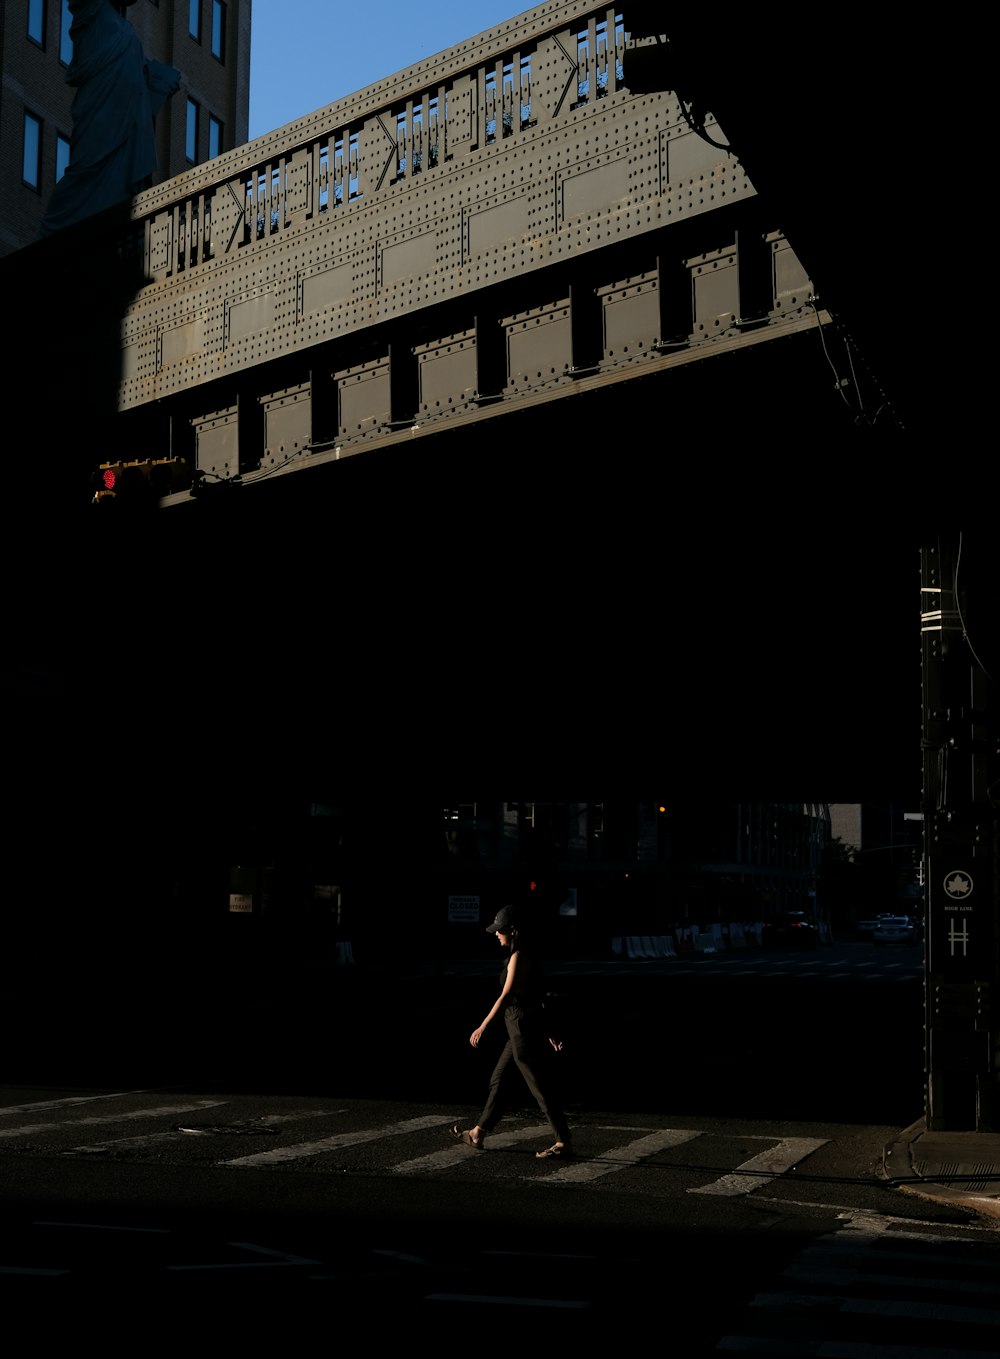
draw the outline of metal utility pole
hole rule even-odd
[[[997,798],[995,758],[995,676],[990,676],[969,630],[969,597],[985,607],[986,581],[962,569],[963,536],[957,532],[921,549],[922,723],[926,945],[925,1055],[927,1079],[925,1113],[928,1130],[996,1131],[1000,1124],[1000,1099],[998,1095],[998,985]]]

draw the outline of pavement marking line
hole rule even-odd
[[[304,1143],[219,1162],[219,1165],[241,1168],[284,1163],[317,1155],[340,1148],[378,1141],[386,1137],[402,1135],[441,1125],[440,1116],[425,1116],[376,1128],[338,1134],[315,1142]]]
[[[64,1230],[68,1229],[73,1230],[100,1231],[157,1235],[170,1235],[173,1229],[148,1227],[126,1226],[119,1224],[114,1224],[52,1220],[36,1220],[31,1224],[36,1227],[46,1227]]]
[[[821,1245],[802,1249],[795,1258],[795,1268],[824,1270],[828,1268],[855,1269],[872,1262],[892,1265],[912,1263],[914,1255],[912,1250],[894,1250],[884,1245],[875,1248],[876,1238],[864,1238],[859,1242],[849,1239],[843,1244],[838,1244],[838,1238],[844,1237],[846,1233],[839,1233],[833,1238],[820,1238]],[[920,1240],[921,1246],[919,1260],[922,1267],[948,1268],[955,1258],[945,1253],[932,1254],[923,1249],[923,1242],[928,1239],[938,1243],[935,1237],[926,1238],[921,1232]],[[1000,1294],[1000,1284],[989,1286]],[[938,1286],[938,1280],[928,1286]],[[980,1286],[970,1284],[974,1289]]]
[[[824,1295],[810,1297],[795,1293],[791,1294],[763,1294],[753,1298],[750,1307],[785,1312],[793,1307],[798,1310],[810,1305],[826,1313],[835,1312],[842,1316],[853,1315],[923,1320],[960,1325],[981,1325],[995,1328],[997,1323],[996,1309],[985,1309],[938,1303],[909,1302],[882,1298],[840,1298]]]
[[[166,1141],[179,1141],[185,1138],[186,1134],[176,1128],[163,1131],[101,1143],[76,1146],[61,1154],[68,1155],[99,1154],[111,1150],[136,1149]],[[258,1121],[262,1134],[267,1133],[276,1125],[302,1121],[310,1118],[331,1117],[348,1111],[309,1110],[297,1111],[283,1115],[268,1116]],[[240,1135],[253,1135],[252,1129],[243,1129]]]
[[[370,1254],[422,1267],[429,1267],[431,1263],[429,1258],[417,1256],[396,1250],[386,1249],[377,1249],[373,1248]]]
[[[829,1139],[801,1138],[789,1138],[780,1140],[775,1147],[744,1162],[732,1172],[707,1185],[689,1189],[687,1193],[726,1196],[745,1195],[767,1183],[774,1177],[783,1174],[820,1147],[828,1143]]]
[[[440,1150],[399,1164],[394,1167],[394,1173],[411,1174],[450,1169],[486,1154],[490,1150],[501,1150],[532,1139],[552,1136],[551,1129],[546,1122],[507,1132],[491,1134],[483,1151],[477,1151],[468,1147],[458,1139],[449,1139],[449,1145]]]
[[[42,1101],[25,1104],[0,1107],[0,1116],[14,1114],[58,1109],[111,1100],[149,1093],[150,1091],[142,1089],[100,1095],[69,1097],[63,1099]]]
[[[798,1283],[848,1289],[862,1281],[866,1287],[903,1287],[916,1291],[946,1291],[1000,1297],[1000,1284],[970,1281],[956,1285],[951,1279],[933,1279],[928,1277],[878,1273],[863,1267],[842,1267],[833,1256],[829,1265],[793,1266],[781,1272],[782,1276]],[[866,1252],[865,1260],[876,1261],[883,1259],[880,1252]],[[926,1265],[931,1262],[922,1255],[919,1263]],[[904,1263],[913,1257],[903,1257]],[[900,1259],[900,1252],[893,1258]]]
[[[228,1244],[234,1248],[269,1257],[265,1260],[248,1262],[234,1261],[200,1264],[167,1265],[167,1270],[171,1272],[217,1271],[232,1270],[254,1270],[293,1266],[318,1266],[321,1262],[312,1258],[295,1256],[285,1251],[277,1250],[252,1243],[235,1241]]]
[[[541,1178],[534,1176],[521,1177],[532,1183],[547,1185],[579,1184],[595,1180],[603,1176],[634,1166],[637,1162],[661,1151],[681,1145],[703,1135],[703,1130],[677,1129],[668,1129],[656,1132],[602,1152],[599,1157],[563,1165]]]
[[[578,1263],[598,1261],[600,1257],[591,1253],[572,1253],[552,1251],[498,1250],[485,1249],[480,1252],[484,1256],[510,1259],[519,1261],[536,1260],[544,1263],[553,1261]]]
[[[297,1110],[281,1115],[266,1115],[258,1120],[261,1126],[265,1127],[307,1120],[311,1118],[332,1117],[347,1114],[349,1109],[325,1110]]]
[[[20,1125],[14,1128],[0,1129],[0,1138],[7,1139],[75,1127],[104,1125],[191,1112],[207,1108],[220,1107],[228,1101],[205,1100],[187,1104],[163,1106],[142,1110],[103,1116],[92,1116],[56,1122]]]
[[[931,1232],[921,1232],[919,1238],[920,1243],[944,1244],[973,1241],[978,1234],[995,1240],[995,1228],[974,1223],[948,1228],[939,1223],[881,1214],[865,1209],[849,1209],[840,1214],[845,1220],[846,1226],[819,1238],[820,1243],[828,1240],[836,1246],[845,1241],[852,1244],[860,1241],[863,1250],[872,1239],[889,1240],[911,1243],[915,1240],[913,1230],[915,1226],[933,1228]]]
[[[53,1277],[65,1277],[70,1270],[53,1268],[52,1269],[28,1267],[6,1266],[0,1266],[0,1275],[11,1275]]]
[[[531,1308],[573,1309],[580,1310],[590,1307],[591,1303],[585,1300],[565,1300],[510,1296],[472,1295],[449,1293],[432,1293],[425,1296],[425,1301]]]

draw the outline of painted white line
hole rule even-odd
[[[318,1141],[299,1144],[220,1162],[221,1165],[240,1168],[285,1163],[321,1154],[344,1147],[373,1142],[386,1137],[402,1135],[440,1125],[442,1120],[439,1116],[426,1116],[376,1128],[338,1134]]]
[[[997,1234],[993,1226],[981,1226],[974,1223],[957,1225],[951,1230],[939,1223],[880,1214],[871,1211],[854,1209],[840,1214],[847,1222],[845,1227],[818,1239],[820,1242],[828,1240],[836,1244],[845,1242],[852,1246],[860,1241],[862,1248],[872,1239],[913,1242],[913,1230],[916,1226],[934,1229],[930,1231],[921,1230],[920,1243],[943,1244],[961,1241],[968,1242],[978,1234],[987,1236],[994,1241]]]
[[[733,1172],[705,1186],[689,1189],[687,1193],[727,1196],[745,1195],[760,1187],[774,1177],[785,1173],[814,1151],[827,1143],[829,1139],[799,1138],[782,1139],[775,1147],[754,1157],[743,1163]]]
[[[260,1121],[263,1126],[288,1123],[304,1120],[311,1118],[340,1116],[349,1113],[348,1108],[333,1110],[297,1110],[281,1115],[265,1115]]]
[[[10,1266],[0,1266],[0,1275],[19,1275],[57,1277],[64,1276],[70,1272],[65,1269],[52,1269]]]
[[[73,1222],[54,1220],[36,1220],[32,1225],[38,1227],[50,1227],[62,1230],[68,1229],[73,1230],[100,1231],[145,1234],[170,1235],[172,1229],[128,1226],[113,1224]]]
[[[69,1155],[98,1154],[112,1150],[137,1149],[166,1141],[185,1141],[189,1132],[174,1129],[106,1142],[76,1146],[62,1154]],[[266,1133],[277,1125],[302,1121],[310,1118],[329,1117],[347,1111],[318,1111],[310,1110],[269,1117],[256,1121],[262,1133]],[[237,1135],[253,1135],[252,1129],[248,1129]],[[215,1135],[213,1129],[207,1127],[205,1135]]]
[[[76,1127],[105,1125],[113,1123],[121,1123],[190,1112],[206,1108],[219,1107],[227,1102],[206,1100],[190,1104],[162,1106],[148,1109],[102,1116],[91,1116],[54,1122],[22,1125],[8,1129],[0,1129],[0,1138],[8,1139]]]
[[[73,1107],[81,1105],[131,1097],[151,1092],[147,1090],[133,1090],[100,1095],[69,1097],[57,1100],[50,1100],[11,1106],[0,1107],[0,1116],[29,1112],[43,1111]]]
[[[593,1261],[600,1258],[590,1253],[575,1253],[544,1251],[508,1250],[489,1250],[485,1249],[481,1252],[483,1256],[512,1259],[517,1261],[536,1260],[543,1262],[559,1261],[564,1262],[576,1262]]]
[[[662,1130],[652,1129],[647,1125],[633,1125],[615,1124],[613,1125],[595,1125],[600,1131],[623,1132],[630,1132],[651,1133]]]
[[[431,1262],[428,1258],[422,1257],[399,1251],[387,1249],[372,1249],[371,1253],[374,1255],[422,1267],[428,1267]]]
[[[882,1298],[840,1298],[828,1295],[812,1297],[796,1294],[759,1294],[750,1304],[755,1308],[785,1312],[794,1308],[797,1312],[812,1306],[829,1316],[831,1310],[845,1316],[853,1315],[916,1319],[959,1325],[981,1325],[995,1328],[997,1321],[996,1309],[984,1309],[932,1302],[904,1301]]]
[[[951,1279],[879,1273],[867,1267],[867,1262],[882,1259],[880,1252],[871,1251],[864,1254],[861,1267],[845,1267],[838,1263],[836,1256],[831,1253],[829,1264],[796,1265],[783,1271],[781,1276],[802,1284],[849,1290],[862,1281],[865,1287],[905,1288],[915,1292],[952,1291],[959,1289],[965,1294],[979,1294],[992,1298],[1000,1297],[1000,1285],[986,1282],[965,1281],[958,1285]],[[920,1263],[925,1266],[928,1262],[922,1255]],[[895,1258],[899,1259],[902,1253],[897,1253]]]
[[[458,1140],[449,1140],[449,1145],[443,1149],[399,1164],[393,1168],[395,1173],[410,1174],[450,1169],[485,1155],[491,1150],[501,1150],[523,1141],[552,1136],[548,1123],[529,1126],[513,1131],[490,1135],[484,1149],[480,1151],[470,1148]]]
[[[663,1150],[678,1146],[703,1135],[701,1130],[667,1129],[647,1135],[601,1153],[598,1158],[571,1162],[540,1178],[533,1176],[522,1177],[533,1183],[548,1185],[578,1184],[592,1181],[611,1173],[619,1172]]]
[[[507,1296],[473,1295],[442,1293],[427,1294],[424,1300],[429,1301],[498,1306],[533,1308],[571,1309],[580,1310],[588,1308],[591,1304],[584,1300],[568,1300]]]
[[[166,1268],[170,1271],[176,1272],[263,1269],[285,1266],[317,1266],[320,1262],[312,1258],[295,1256],[284,1251],[280,1251],[246,1242],[229,1242],[233,1248],[244,1250],[269,1257],[265,1261],[242,1262],[237,1261],[199,1265],[195,1264],[171,1265]]]

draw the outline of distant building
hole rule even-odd
[[[831,835],[834,840],[838,840],[849,850],[856,851],[862,849],[862,804],[858,803],[829,803],[831,826]]]
[[[70,0],[5,0],[0,21],[0,193],[5,207],[0,223],[0,255],[6,255],[35,240],[52,189],[69,164],[73,88],[66,84],[66,71],[72,57]],[[138,34],[146,56],[180,69],[187,86],[169,101],[156,119],[157,183],[248,141],[251,0],[136,0],[125,13]]]
[[[483,893],[485,917],[504,896],[535,897],[561,930],[571,925],[576,944],[593,949],[607,948],[614,935],[668,933],[672,928],[759,921],[786,910],[814,911],[817,876],[830,840],[830,816],[826,804],[702,801],[619,801],[568,803],[485,803],[456,805],[445,812],[447,860],[444,876],[448,897],[468,903]]]
[[[876,803],[834,803],[829,805],[832,847],[822,875],[821,901],[837,935],[850,938],[859,921],[880,913],[915,914],[921,912],[922,885],[920,870],[923,821],[900,805]]]

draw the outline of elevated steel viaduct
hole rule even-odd
[[[781,220],[780,204],[761,197],[720,123],[699,99],[674,89],[676,60],[657,5],[596,6],[580,0],[553,0],[140,196],[123,219],[88,222],[70,241],[42,242],[7,265],[11,288],[31,287],[23,312],[44,319],[37,345],[28,336],[21,354],[53,353],[52,316],[62,311],[74,341],[87,340],[61,382],[61,398],[81,414],[73,458],[90,467],[110,459],[185,458],[203,489],[255,485],[387,447],[419,457],[427,437],[454,434],[481,447],[499,418],[519,415],[536,431],[550,421],[562,441],[627,423],[647,441],[651,457],[665,457],[671,428],[704,419],[723,388],[730,417],[752,427],[755,409],[773,417],[776,389],[788,419],[894,421],[891,405],[826,310]],[[188,503],[186,490],[166,503]]]

